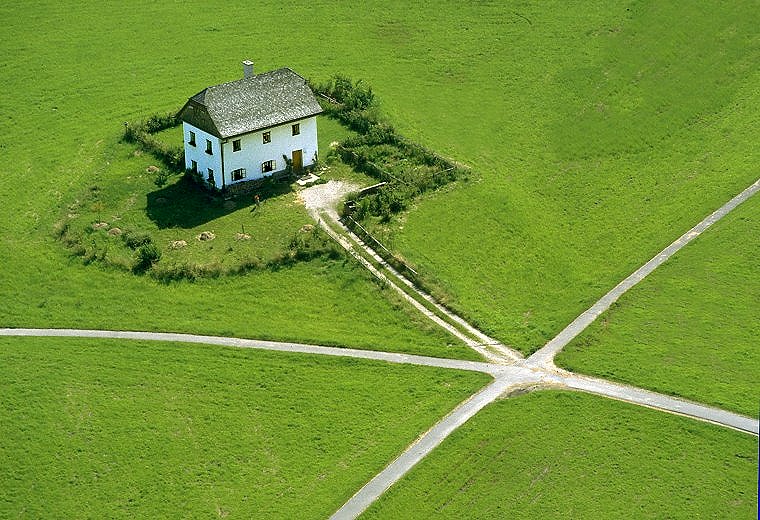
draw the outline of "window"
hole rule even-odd
[[[191,131],[189,133],[189,137],[188,144],[190,144],[192,146],[196,146],[196,136],[195,132]]]
[[[198,166],[196,161],[195,160],[191,160],[191,170],[193,173],[197,173],[198,169]]]
[[[241,150],[241,140],[239,139],[235,139],[237,140],[233,140],[232,144],[233,152],[237,152]]]
[[[295,136],[300,134],[300,124],[298,123],[292,125],[292,135]]]
[[[212,144],[210,140],[206,139],[206,148],[205,152],[210,155],[212,155]]]
[[[267,131],[268,132],[263,132],[262,136],[263,144],[267,144],[271,142],[271,132]]]
[[[235,181],[240,180],[246,177],[246,169],[242,168],[241,169],[237,169],[232,171],[232,180]]]
[[[214,173],[213,169],[208,168],[207,178],[207,182],[212,183],[212,185],[215,181],[214,180]]]
[[[262,172],[268,172],[273,171],[276,167],[276,163],[274,160],[270,160],[263,163],[262,164]]]

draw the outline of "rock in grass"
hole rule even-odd
[[[179,249],[183,248],[187,246],[187,242],[184,240],[175,240],[177,241],[172,241],[170,244],[170,249]]]
[[[92,224],[92,228],[95,230],[104,229],[109,227],[109,224],[105,222],[97,222]]]
[[[121,229],[117,227],[112,227],[114,228],[109,229],[108,234],[111,236],[119,236],[122,234],[122,230]]]
[[[203,241],[209,241],[214,239],[216,235],[212,232],[208,231],[202,231],[197,237],[198,240]]]

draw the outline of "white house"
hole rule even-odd
[[[253,71],[253,62],[244,61],[244,78],[236,81],[209,87],[191,97],[178,114],[183,123],[186,168],[201,173],[208,183],[220,189],[241,182],[258,179],[285,170],[287,164],[283,157],[288,158],[295,172],[314,163],[318,152],[316,115],[323,112],[306,80],[287,67],[257,75]]]

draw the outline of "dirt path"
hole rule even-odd
[[[518,352],[504,345],[497,340],[488,336],[442,305],[391,266],[341,222],[336,208],[341,199],[349,193],[358,189],[355,185],[338,181],[329,181],[328,183],[311,187],[301,191],[299,195],[310,214],[323,230],[376,277],[385,283],[404,299],[430,320],[460,340],[493,363],[511,364],[520,360],[524,357]],[[427,306],[422,303],[427,301]]]
[[[483,372],[494,377],[494,381],[459,405],[420,437],[397,458],[366,484],[331,517],[335,520],[356,518],[388,489],[449,436],[455,430],[492,402],[515,389],[559,389],[578,390],[701,420],[756,435],[760,426],[755,419],[641,389],[557,370],[527,365],[524,361],[508,366],[502,364],[488,363],[385,352],[292,343],[177,333],[65,329],[22,329],[0,328],[0,336],[102,338],[132,340],[164,341],[176,343],[195,343],[298,353],[347,357],[414,365]]]
[[[466,335],[416,300],[354,249],[354,244],[368,254],[375,253],[338,222],[334,206],[345,194],[357,188],[349,184],[333,181],[304,190],[300,194],[309,212],[332,237],[374,274],[388,283],[425,315],[494,362],[487,363],[354,349],[190,334],[66,329],[0,329],[0,336],[27,336],[109,338],[211,344],[309,354],[341,356],[408,364],[484,372],[495,378],[493,382],[469,398],[422,435],[397,458],[366,484],[330,518],[337,519],[355,519],[373,502],[459,427],[490,403],[515,388],[546,388],[578,390],[709,422],[758,436],[759,425],[757,419],[637,388],[568,372],[554,367],[553,358],[566,344],[592,322],[618,298],[694,238],[760,189],[760,180],[701,222],[617,286],[567,327],[543,348],[526,360],[517,353],[486,336],[453,313],[443,315],[464,322],[463,329],[473,336]],[[418,296],[430,298],[398,273],[392,273],[396,280],[409,285]],[[335,231],[323,221],[323,217],[330,218],[341,233]],[[478,338],[494,341],[496,345],[478,344]]]
[[[553,365],[554,357],[573,339],[592,323],[605,311],[626,292],[637,284],[678,251],[693,240],[743,202],[760,190],[760,178],[738,195],[722,206],[676,240],[606,294],[591,307],[579,316],[555,337],[528,359],[528,363],[539,366]]]

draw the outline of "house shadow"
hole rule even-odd
[[[199,226],[243,208],[249,208],[254,212],[257,207],[254,197],[258,194],[260,202],[288,193],[293,192],[290,184],[282,181],[276,182],[265,182],[246,194],[233,195],[217,194],[206,191],[186,176],[182,176],[179,180],[147,194],[147,204],[146,209],[147,215],[160,229],[171,228],[178,228],[187,229]]]

